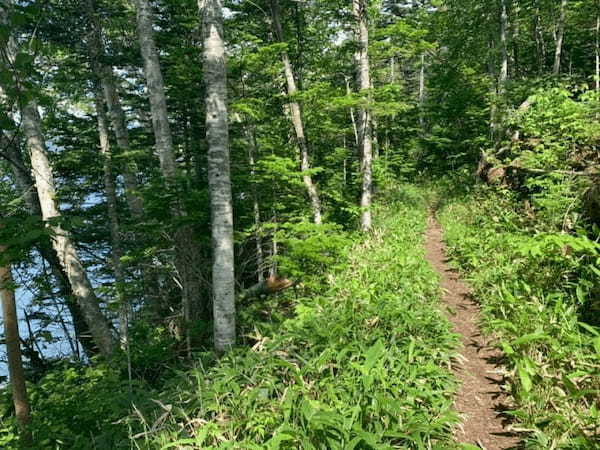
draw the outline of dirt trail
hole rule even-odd
[[[459,278],[456,272],[450,269],[446,263],[445,247],[442,241],[442,228],[434,218],[430,217],[426,234],[426,256],[431,265],[440,273],[443,292],[443,300],[447,307],[449,320],[453,323],[455,332],[461,336],[463,348],[454,368],[455,374],[461,384],[455,400],[455,407],[462,419],[462,424],[455,430],[455,437],[458,442],[471,444],[487,450],[502,450],[519,448],[519,439],[507,429],[506,418],[502,416],[502,411],[507,409],[504,405],[506,398],[501,389],[502,379],[501,368],[494,362],[499,360],[500,353],[490,345],[479,329],[480,308],[470,294],[470,290]]]

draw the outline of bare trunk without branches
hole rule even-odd
[[[28,428],[31,421],[30,406],[28,399],[22,360],[15,296],[14,289],[15,289],[10,267],[6,265],[0,265],[0,295],[2,302],[3,319],[4,329],[4,338],[6,345],[9,379],[11,387],[16,419],[21,431],[21,440],[25,447],[32,444],[31,432]],[[4,246],[0,246],[0,257],[8,249]]]
[[[97,349],[94,344],[81,310],[73,296],[73,291],[67,275],[61,264],[57,254],[53,248],[49,239],[43,239],[37,248],[41,256],[48,264],[60,290],[60,294],[64,299],[72,318],[75,336],[89,357],[97,354]],[[27,168],[21,151],[19,142],[12,142],[7,148],[6,152],[11,160],[11,166],[17,188],[24,198],[30,214],[43,220],[39,200],[31,174]]]
[[[359,92],[363,94],[367,106],[360,106],[358,116],[358,122],[360,142],[362,184],[360,205],[362,209],[361,218],[361,229],[366,232],[372,228],[372,219],[371,208],[373,192],[373,186],[372,163],[373,159],[372,142],[372,124],[368,105],[370,98],[369,90],[371,85],[368,48],[369,44],[367,3],[363,0],[352,0],[353,12],[356,23],[356,38],[358,46],[356,56]]]
[[[99,135],[100,151],[103,162],[103,174],[104,186],[107,204],[111,243],[112,249],[111,258],[119,307],[119,329],[122,347],[127,351],[129,347],[128,329],[129,313],[129,304],[125,296],[124,290],[125,284],[125,276],[123,266],[121,260],[123,254],[117,205],[117,196],[113,172],[112,150],[110,144],[109,138],[108,123],[105,110],[105,106],[100,93],[96,93],[95,102]]]
[[[115,340],[107,320],[101,312],[98,301],[93,288],[69,234],[57,222],[62,217],[56,203],[57,196],[51,167],[47,154],[43,137],[40,126],[40,120],[35,102],[30,102],[21,109],[21,115],[23,122],[23,128],[30,154],[31,163],[42,213],[42,217],[52,231],[53,246],[57,253],[62,266],[65,270],[76,298],[96,344],[104,356],[111,356],[115,347]]]
[[[561,0],[560,7],[560,11],[557,25],[556,38],[555,58],[554,59],[553,74],[557,76],[560,72],[562,53],[564,37],[566,14],[567,0]]]
[[[208,147],[208,167],[211,214],[213,261],[212,281],[213,287],[214,343],[217,352],[227,351],[236,343],[235,313],[234,245],[233,240],[233,213],[230,168],[227,98],[227,84],[225,54],[225,45],[223,33],[223,0],[199,0],[199,6],[202,16],[202,22],[204,49],[204,76],[206,87],[206,123]]]
[[[73,290],[73,294],[77,300],[95,343],[102,354],[108,357],[112,355],[115,347],[115,340],[108,322],[100,310],[99,303],[87,274],[69,234],[60,225],[61,214],[57,205],[57,195],[55,187],[52,168],[49,161],[36,102],[31,100],[19,106],[23,132],[30,155],[30,159],[43,219],[52,232],[52,243]],[[11,37],[7,42],[5,55],[8,60],[2,62],[12,67],[17,49],[14,41]],[[0,6],[0,24],[8,24],[8,10]],[[18,83],[19,73],[12,73],[12,82]]]
[[[101,24],[96,11],[95,0],[86,0],[85,8],[90,25],[88,36],[88,44],[92,68],[100,81],[106,104],[108,108],[110,120],[120,152],[125,153],[130,151],[130,139],[125,114],[122,108],[116,85],[116,79],[112,68],[104,62],[106,58],[104,48]],[[143,202],[136,192],[138,188],[137,175],[137,166],[133,160],[127,157],[123,173],[123,178],[126,190],[126,198],[131,213],[134,218],[141,218],[143,214]]]
[[[158,155],[162,174],[168,187],[172,189],[176,189],[176,181],[177,167],[172,135],[168,116],[167,101],[163,77],[153,31],[153,15],[152,8],[148,0],[135,0],[136,7],[137,29],[144,66],[144,72],[147,83],[156,151]],[[201,282],[198,275],[197,266],[199,262],[197,247],[194,241],[193,229],[189,226],[184,226],[177,229],[173,237],[175,244],[175,263],[182,287],[184,317],[187,323],[186,329],[188,352],[191,353],[191,339],[189,323],[193,319],[200,306],[200,296]],[[178,201],[171,205],[171,211],[175,217],[185,217],[185,212]]]
[[[300,152],[301,168],[303,175],[303,181],[307,190],[312,210],[314,221],[317,225],[322,223],[322,206],[317,188],[309,172],[311,168],[309,157],[309,151],[301,109],[298,101],[292,100],[289,104],[291,118]],[[282,59],[287,86],[287,92],[290,97],[298,92],[296,84],[294,72],[287,51],[282,51]],[[278,42],[284,43],[283,29],[281,25],[279,5],[278,0],[271,0],[271,13],[274,33]]]
[[[144,70],[152,113],[152,122],[156,144],[156,149],[159,157],[162,174],[168,180],[172,180],[176,173],[176,166],[174,154],[172,136],[168,119],[167,104],[163,78],[154,37],[153,26],[153,13],[148,0],[135,0],[136,7],[137,29],[144,66]]]

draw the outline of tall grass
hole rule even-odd
[[[600,308],[594,312],[594,305],[598,306],[599,280],[599,247],[584,234],[552,232],[543,224],[535,223],[521,210],[510,192],[483,189],[446,203],[440,214],[451,256],[455,262],[469,277],[482,306],[487,330],[497,336],[497,343],[506,356],[505,361],[510,372],[509,390],[515,405],[514,416],[517,428],[527,433],[526,448],[542,449],[600,449],[600,329],[594,326],[600,318]]]
[[[377,212],[376,230],[361,242],[347,247],[337,265],[324,277],[326,281],[316,292],[296,298],[292,293],[253,306],[254,327],[246,334],[252,346],[239,348],[210,366],[198,363],[197,367],[176,377],[156,401],[157,407],[153,415],[141,412],[132,421],[133,442],[137,448],[269,449],[339,449],[452,448],[450,428],[457,418],[451,410],[454,381],[448,367],[456,341],[438,307],[438,280],[424,259],[422,245],[426,216],[426,204],[413,187],[401,186]]]

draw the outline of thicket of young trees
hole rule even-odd
[[[34,384],[63,371],[102,366],[130,386],[143,382],[160,386],[167,368],[184,366],[206,351],[222,354],[236,345],[236,331],[252,329],[251,316],[236,314],[236,307],[290,287],[308,294],[319,288],[313,274],[321,274],[339,257],[341,232],[372,229],[372,203],[378,191],[397,178],[413,180],[452,173],[472,176],[514,193],[523,214],[538,214],[540,229],[595,238],[600,203],[597,173],[600,78],[600,4],[595,0],[304,0],[110,0],[0,1],[0,76],[1,272],[6,344],[17,419],[26,431],[30,418],[24,378]]]

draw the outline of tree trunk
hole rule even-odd
[[[56,221],[61,219],[61,214],[56,204],[56,191],[51,167],[47,154],[44,141],[40,127],[40,120],[35,102],[31,101],[21,109],[24,133],[26,137],[43,218],[52,231],[53,246],[57,253],[62,266],[65,270],[76,298],[96,344],[103,355],[108,357],[112,355],[115,345],[115,341],[108,322],[100,310],[99,303],[83,265],[80,260],[76,249],[69,235]]]
[[[350,107],[350,115],[353,131],[355,142],[356,148],[359,149],[361,140],[359,134],[354,108]],[[350,82],[348,78],[346,76],[345,80],[346,84],[346,92],[349,97],[350,97],[351,93]]]
[[[22,361],[18,323],[14,290],[14,285],[10,267],[4,265],[0,265],[0,296],[2,300],[2,304],[5,340],[7,352],[9,378],[11,386],[16,418],[21,431],[21,439],[24,447],[28,447],[32,442],[31,432],[28,427],[31,421],[30,410]],[[0,246],[0,257],[3,257],[7,247]]]
[[[202,16],[204,51],[204,78],[206,86],[206,123],[208,147],[208,168],[211,216],[213,259],[212,281],[213,285],[214,343],[217,352],[222,352],[232,348],[236,341],[235,314],[234,244],[233,239],[233,211],[231,187],[228,124],[225,48],[223,33],[223,0],[199,0],[199,6]]]
[[[500,37],[501,63],[498,82],[498,91],[501,103],[503,102],[506,94],[506,85],[508,78],[509,63],[508,40],[508,13],[506,4],[507,0],[501,0],[501,22]]]
[[[425,54],[422,52],[420,60],[419,83],[418,106],[419,104],[419,123],[422,135],[425,135],[425,113],[424,109],[425,99]]]
[[[361,163],[362,185],[360,205],[362,209],[361,218],[361,230],[366,231],[370,230],[372,226],[371,206],[373,191],[372,166],[373,155],[372,154],[372,128],[370,113],[368,107],[362,106],[359,110],[358,119],[361,155]],[[358,74],[358,84],[360,92],[370,100],[370,95],[365,93],[370,89],[370,75],[368,47],[369,43],[367,9],[367,5],[365,0],[352,0],[353,10],[353,14],[356,21],[356,36],[358,47],[356,55]]]
[[[596,58],[596,77],[594,81],[594,86],[596,90],[596,95],[600,93],[600,12],[596,17],[596,42],[594,48],[594,54]]]
[[[125,276],[123,266],[121,260],[123,254],[117,206],[117,196],[113,172],[112,151],[109,140],[108,123],[104,108],[105,106],[100,93],[96,92],[95,101],[99,136],[100,150],[103,162],[103,176],[105,192],[107,203],[108,215],[112,250],[111,255],[112,265],[115,278],[115,284],[119,308],[119,328],[122,348],[127,349],[129,345],[128,332],[129,305],[125,296],[124,290],[125,284]]]
[[[255,167],[258,148],[254,126],[251,129],[247,128],[245,130],[249,146],[248,157],[250,169],[252,190],[253,209],[255,232],[254,230],[256,249],[256,262],[258,283],[264,281],[264,260],[263,245],[261,232],[261,217],[258,193],[254,181],[256,171]]]
[[[108,108],[111,124],[116,137],[118,147],[121,153],[127,153],[130,149],[130,143],[128,129],[124,112],[122,108],[116,86],[115,76],[111,67],[103,61],[106,57],[103,43],[102,30],[95,6],[95,0],[86,0],[86,13],[90,22],[90,30],[88,36],[88,43],[92,68],[95,74],[100,80],[105,102]],[[137,219],[143,217],[143,201],[136,193],[138,186],[136,175],[137,171],[137,166],[131,158],[127,158],[123,173],[123,177],[126,190],[126,198],[132,216]]]
[[[315,224],[322,224],[322,209],[319,194],[316,186],[311,176],[308,172],[310,171],[309,150],[305,134],[305,130],[300,106],[298,102],[294,100],[289,103],[292,122],[300,151],[301,167],[303,174],[303,181],[306,187],[311,205],[314,220]],[[294,96],[298,91],[292,66],[287,51],[282,51],[282,59],[287,86],[287,92],[289,96]],[[279,43],[284,43],[283,31],[280,20],[280,13],[278,0],[271,0],[271,12],[273,28],[276,38]]]
[[[497,81],[497,90],[493,98],[493,102],[491,110],[491,121],[492,137],[496,150],[500,147],[502,139],[504,135],[503,130],[504,115],[506,106],[506,86],[508,78],[509,68],[508,35],[508,16],[506,2],[509,0],[501,0],[500,21],[500,68]]]
[[[52,232],[52,244],[67,275],[75,296],[96,344],[103,355],[109,357],[113,353],[115,341],[108,322],[101,312],[97,298],[87,275],[68,233],[57,223],[61,218],[61,214],[56,204],[57,198],[52,169],[47,154],[44,138],[41,129],[41,122],[35,100],[30,100],[20,106],[23,133],[26,139],[43,219]],[[14,40],[10,37],[5,47],[5,57],[9,66],[14,67],[14,62],[16,47]],[[4,25],[8,23],[8,13],[7,9],[0,7],[0,24]],[[18,74],[13,74],[16,83]]]
[[[73,296],[73,291],[67,275],[60,263],[58,256],[49,239],[44,239],[39,245],[37,249],[44,260],[48,263],[59,288],[61,297],[63,297],[71,315],[76,338],[81,344],[88,357],[97,354],[97,348],[92,340],[89,328],[86,323],[80,308]],[[11,160],[11,166],[15,180],[15,184],[24,197],[30,214],[33,216],[39,217],[42,221],[42,214],[39,199],[35,190],[35,184],[31,176],[30,172],[26,170],[25,163],[18,142],[8,146],[6,151],[10,156]]]
[[[554,59],[553,74],[557,76],[560,72],[562,52],[564,36],[565,22],[566,14],[567,0],[561,0],[560,9],[560,13],[557,25],[556,42],[555,57]]]
[[[161,171],[169,189],[176,189],[176,176],[177,168],[172,136],[168,118],[167,101],[165,92],[164,81],[154,37],[152,8],[148,0],[135,0],[136,7],[137,27],[151,109],[152,123],[156,148],[159,158]],[[191,339],[189,323],[195,318],[200,307],[200,297],[201,283],[197,273],[198,258],[193,230],[190,226],[184,226],[176,230],[174,235],[175,249],[175,262],[178,273],[181,279],[184,315],[186,322],[186,331],[188,346],[188,353],[191,353]],[[171,209],[174,217],[184,217],[185,213],[178,203],[172,205]]]
[[[535,0],[534,17],[534,32],[536,44],[536,49],[538,64],[538,73],[542,74],[544,70],[546,54],[545,56],[545,47],[540,11],[539,0]]]
[[[141,51],[144,64],[144,68],[152,114],[152,122],[156,144],[156,149],[159,157],[162,174],[168,180],[172,180],[176,173],[176,166],[173,148],[172,136],[168,119],[167,105],[163,78],[154,38],[152,10],[148,0],[135,0],[136,8],[137,28]]]

